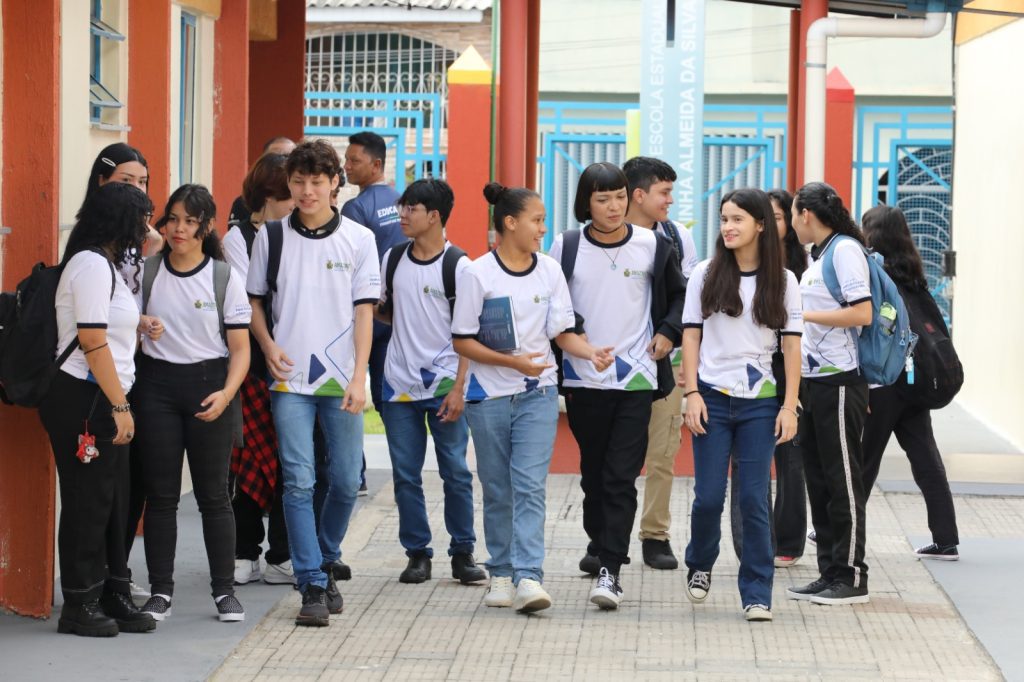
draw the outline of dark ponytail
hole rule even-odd
[[[492,182],[483,187],[483,194],[485,198],[493,207],[493,224],[497,233],[504,234],[504,221],[506,217],[516,217],[524,211],[529,200],[533,198],[540,198],[536,192],[527,188],[520,187],[516,188],[508,188],[496,182]]]
[[[202,252],[209,257],[219,260],[225,260],[223,249],[219,236],[214,226],[214,220],[216,216],[216,208],[215,203],[209,191],[205,186],[198,184],[184,184],[172,193],[166,204],[163,215],[157,222],[155,226],[159,230],[168,222],[173,206],[179,202],[183,205],[186,215],[196,218],[200,222],[195,236],[202,240]],[[162,253],[168,253],[171,249],[169,240],[166,240]]]
[[[806,209],[813,213],[823,225],[840,234],[854,238],[862,244],[866,244],[863,235],[851,217],[838,194],[831,186],[823,182],[813,182],[805,185],[799,189],[795,197],[795,208],[799,211]]]

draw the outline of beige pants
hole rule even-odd
[[[648,446],[645,463],[646,479],[639,535],[640,539],[668,540],[671,521],[669,506],[672,489],[674,463],[681,441],[682,410],[684,389],[677,386],[667,398],[654,401],[648,432]]]

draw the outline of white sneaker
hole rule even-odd
[[[744,610],[746,620],[752,622],[771,621],[773,618],[770,608],[762,604],[753,604],[745,607]]]
[[[546,609],[550,607],[552,602],[550,596],[538,581],[524,578],[520,580],[516,590],[513,602],[513,607],[516,611],[527,613],[534,612]]]
[[[269,584],[295,584],[296,582],[291,561],[288,560],[279,564],[272,564],[268,563],[263,573],[263,581]]]
[[[489,590],[484,598],[484,604],[489,607],[510,607],[513,601],[514,591],[511,577],[503,576],[492,576],[490,579],[490,585]]]
[[[600,568],[600,575],[595,586],[590,592],[589,598],[590,602],[605,610],[617,609],[621,601],[623,593],[618,576],[610,573],[605,567]]]
[[[130,585],[130,593],[133,598],[147,598],[151,596],[150,592],[140,585],[131,580]]]
[[[261,576],[260,563],[259,559],[254,560],[236,559],[234,562],[234,584],[241,585],[260,580]]]

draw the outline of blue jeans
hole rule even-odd
[[[708,411],[706,435],[693,437],[695,477],[691,522],[691,538],[686,550],[685,561],[689,569],[711,571],[718,557],[721,534],[721,519],[724,506],[730,457],[736,458],[739,496],[743,531],[743,549],[738,576],[738,584],[743,606],[755,604],[771,605],[774,564],[769,518],[768,491],[770,483],[770,468],[775,446],[774,425],[780,408],[776,398],[746,399],[731,397],[700,383],[699,390]]]
[[[546,387],[510,396],[498,397],[467,405],[466,414],[472,433],[476,453],[478,472],[482,487],[485,540],[490,557],[486,565],[492,576],[511,577],[516,585],[523,578],[543,581],[544,537],[546,481],[554,443],[558,417],[557,391],[555,387]]]
[[[442,422],[437,415],[444,397],[410,402],[383,402],[381,415],[385,428],[393,471],[394,493],[399,515],[399,539],[409,557],[425,555],[432,558],[431,535],[422,485],[422,473],[427,443],[427,422],[433,437],[440,475],[443,481],[445,525],[451,538],[448,554],[473,553],[474,547],[472,475],[466,463],[466,450],[468,442],[468,430],[465,417],[453,422]]]
[[[340,411],[341,397],[317,396],[271,391],[272,410],[279,443],[281,468],[284,484],[283,504],[291,557],[299,589],[311,583],[326,587],[327,577],[321,568],[323,564],[340,559],[340,545],[345,535],[358,491],[363,434],[363,416]],[[313,438],[314,421],[318,418],[328,447],[327,466],[328,487],[319,517],[318,531],[313,502],[313,493],[316,477]]]

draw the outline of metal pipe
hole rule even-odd
[[[823,181],[825,162],[825,119],[827,40],[832,37],[877,37],[928,38],[936,35],[944,28],[946,21],[946,12],[928,12],[924,19],[889,19],[825,17],[814,22],[807,33],[806,48],[807,60],[805,64],[805,138],[804,182]]]

